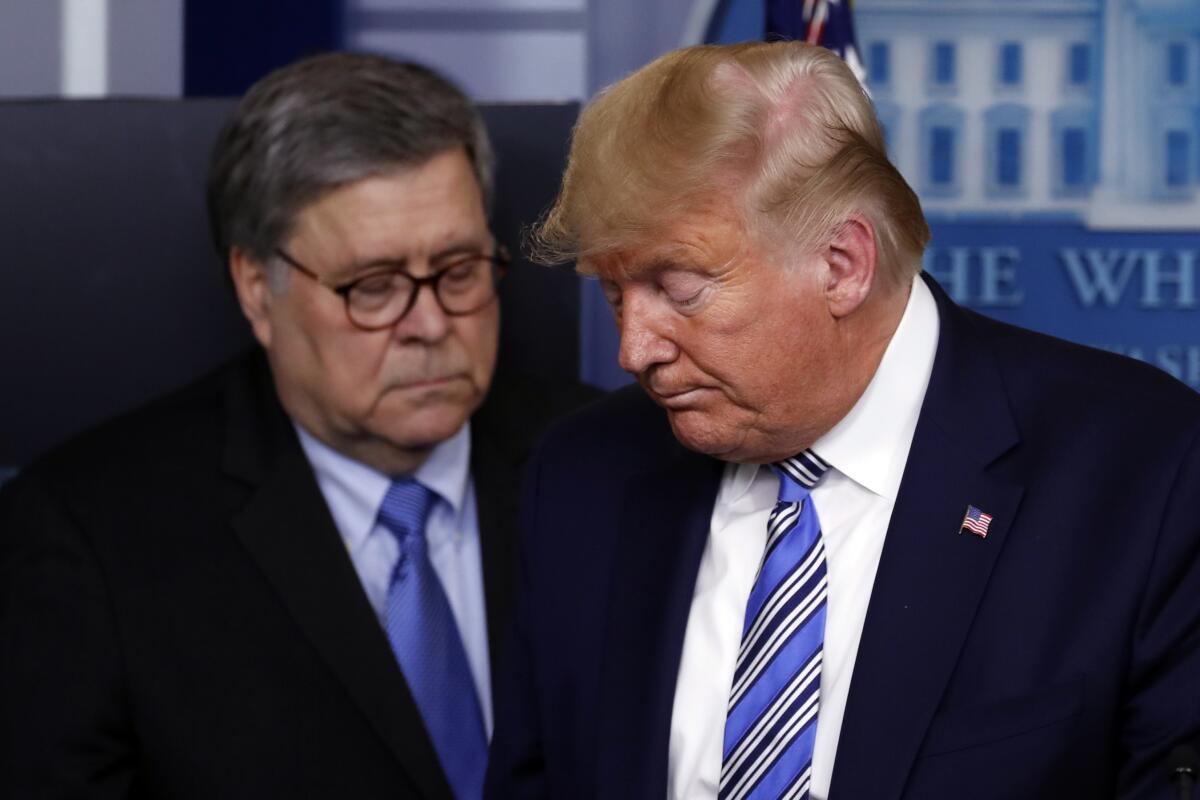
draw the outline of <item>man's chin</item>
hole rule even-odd
[[[735,436],[727,428],[712,420],[709,415],[693,410],[672,412],[668,410],[668,416],[674,435],[683,446],[696,452],[725,460],[737,447],[741,439]]]
[[[404,447],[431,448],[457,434],[469,418],[468,414],[447,409],[431,408],[413,410],[402,419],[387,420],[381,426],[382,437]]]
[[[471,393],[459,390],[449,395],[439,395],[435,389],[420,393],[404,392],[389,392],[376,407],[365,427],[377,438],[407,449],[430,449],[457,434],[470,417],[478,403]]]

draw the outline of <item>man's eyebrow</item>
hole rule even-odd
[[[376,272],[388,270],[403,269],[407,263],[406,259],[378,258],[353,262],[338,272],[344,275],[346,280],[352,280],[358,277]]]
[[[644,278],[657,275],[670,270],[680,268],[680,254],[683,248],[669,248],[671,249],[658,252],[646,259],[633,264],[628,268],[627,273],[632,279]]]
[[[456,256],[479,254],[488,252],[488,248],[483,241],[473,239],[454,243],[440,250],[430,257],[430,263],[435,264],[447,260]]]
[[[338,272],[342,280],[353,280],[360,276],[382,271],[407,269],[410,260],[406,257],[392,258],[382,257],[353,262]],[[429,257],[429,263],[435,266],[449,259],[463,255],[485,253],[488,249],[483,241],[478,239],[466,239],[448,244]]]

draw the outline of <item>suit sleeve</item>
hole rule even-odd
[[[1153,561],[1142,596],[1132,650],[1122,727],[1118,797],[1131,799],[1176,797],[1166,766],[1170,751],[1179,744],[1200,745],[1200,516],[1196,515],[1200,494],[1200,436],[1193,437],[1172,484],[1159,529]]]
[[[535,599],[531,578],[530,559],[538,512],[539,477],[542,459],[540,452],[531,459],[522,502],[522,529],[523,535],[517,607],[503,670],[497,682],[495,727],[489,755],[489,764],[484,796],[493,800],[521,800],[550,797],[539,715],[533,637]]]
[[[63,798],[67,797],[120,798],[129,796],[134,786],[133,753],[123,695],[120,661],[112,609],[101,571],[77,524],[69,516],[38,474],[18,477],[0,493],[0,797]]]

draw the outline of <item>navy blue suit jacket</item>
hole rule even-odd
[[[994,322],[957,307],[931,281],[941,320],[937,355],[879,564],[845,710],[831,786],[832,799],[1172,797],[1164,761],[1170,749],[1200,729],[1200,396],[1150,367]],[[693,590],[723,464],[678,446],[663,415],[635,386],[562,423],[546,440],[529,474],[522,590],[511,664],[500,692],[489,787],[490,797],[664,798],[667,790],[668,743],[676,678]],[[995,516],[986,538],[958,532],[969,503]]]

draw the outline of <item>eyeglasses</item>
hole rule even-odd
[[[464,316],[479,311],[496,297],[497,286],[512,261],[503,246],[497,246],[495,254],[474,253],[456,257],[436,272],[424,277],[415,277],[400,269],[384,269],[364,275],[344,284],[331,284],[280,248],[275,249],[276,255],[287,264],[317,283],[342,297],[349,321],[363,330],[377,330],[393,326],[407,315],[415,305],[421,287],[428,285],[443,313],[452,316]]]

